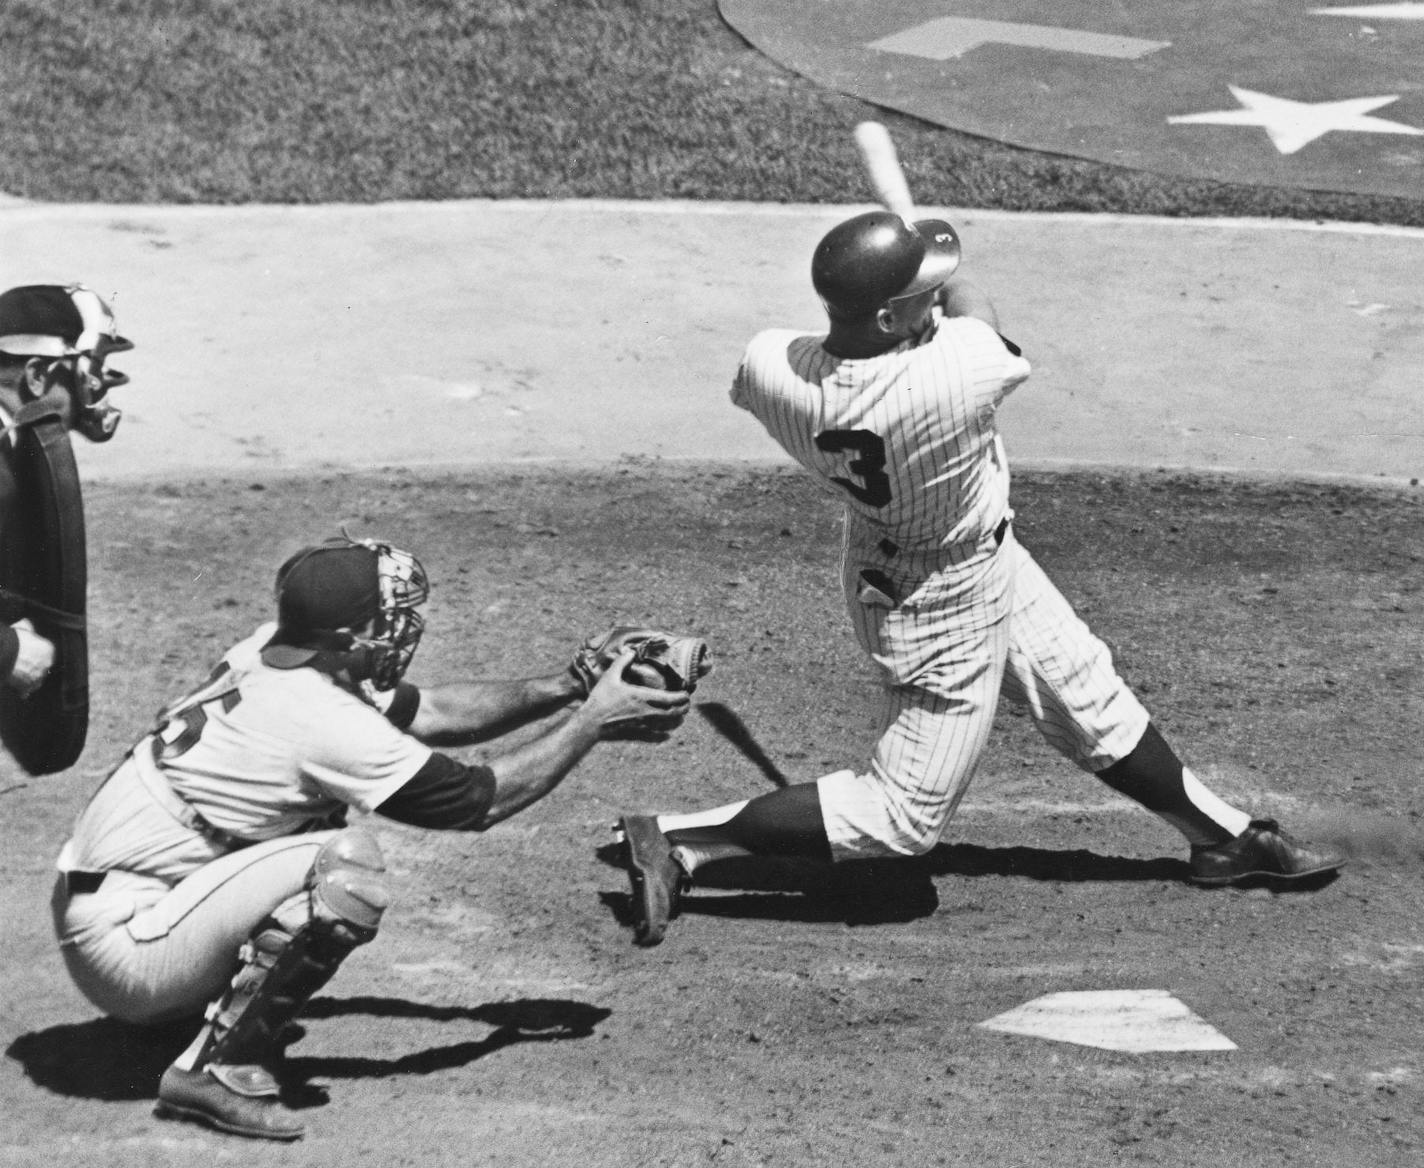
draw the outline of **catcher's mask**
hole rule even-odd
[[[304,549],[288,559],[277,572],[278,631],[263,656],[277,668],[289,668],[308,663],[324,650],[354,655],[353,673],[370,680],[377,690],[391,690],[401,680],[419,644],[425,621],[415,609],[429,597],[428,579],[422,567],[413,555],[378,540],[353,540],[346,536]]]
[[[70,394],[75,409],[72,427],[91,442],[107,442],[114,434],[123,414],[107,400],[109,391],[130,381],[126,374],[104,367],[109,355],[133,349],[133,343],[118,334],[115,319],[107,302],[82,284],[20,286],[0,294],[0,351],[14,356],[46,359],[45,391],[57,386]]]

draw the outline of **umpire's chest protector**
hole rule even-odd
[[[9,686],[0,684],[0,740],[19,763],[31,775],[52,774],[72,766],[83,751],[89,720],[88,663],[86,616],[87,570],[85,526],[80,482],[68,430],[58,412],[42,400],[20,412],[9,448],[0,452],[6,464],[0,471],[13,479],[13,491],[0,491],[0,503],[8,503],[0,546],[0,586],[19,597],[4,606],[28,617],[39,633],[55,643],[55,665],[39,689],[23,700]]]

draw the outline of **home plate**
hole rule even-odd
[[[1236,1045],[1165,990],[1115,990],[1105,991],[1060,992],[1043,996],[979,1024],[981,1028],[1110,1050],[1133,1052],[1235,1050]]]

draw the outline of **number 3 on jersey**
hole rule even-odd
[[[831,481],[844,488],[857,500],[872,507],[883,507],[891,501],[892,495],[889,477],[883,472],[886,460],[884,440],[870,430],[824,430],[815,436],[815,444],[819,450],[829,453],[850,453],[854,455],[847,463],[847,470],[859,478],[860,483],[844,477],[832,476]]]

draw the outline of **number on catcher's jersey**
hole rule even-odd
[[[885,442],[879,435],[864,429],[848,430],[826,430],[815,435],[815,443],[818,449],[830,453],[852,452],[856,455],[847,462],[847,469],[861,479],[860,483],[838,476],[832,476],[831,481],[844,488],[860,502],[873,507],[883,507],[892,500],[890,479],[884,472],[886,460]]]
[[[238,687],[240,678],[236,672],[225,664],[219,666],[204,683],[168,706],[158,715],[154,733],[160,744],[159,759],[164,760],[175,759],[190,750],[200,739],[208,717],[205,707],[212,702],[221,702],[224,711],[230,711],[241,702],[241,693]]]

